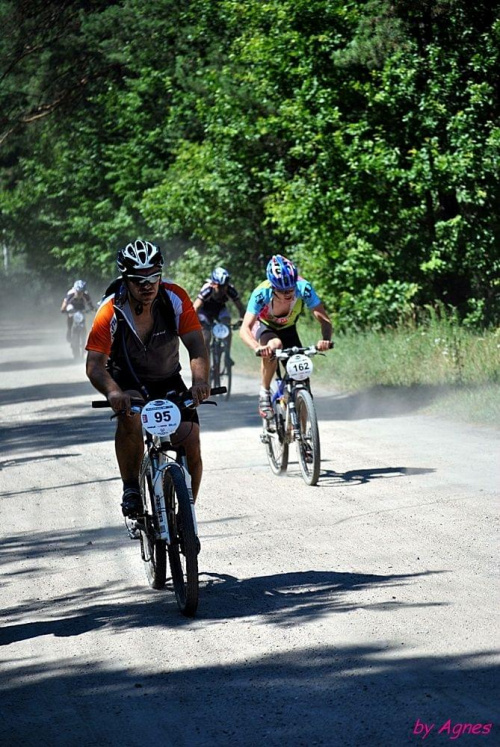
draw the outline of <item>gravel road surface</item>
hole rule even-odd
[[[147,586],[138,544],[126,536],[119,506],[121,491],[113,450],[114,426],[107,413],[89,408],[95,393],[85,377],[83,362],[73,363],[62,322],[58,328],[40,330],[3,323],[0,328],[0,384],[1,616],[0,745],[31,747],[96,747],[270,745],[400,745],[420,743],[500,744],[498,697],[498,546],[499,430],[450,423],[419,414],[419,402],[381,395],[377,399],[315,390],[322,444],[322,473],[317,487],[307,487],[301,479],[294,450],[286,476],[272,476],[259,438],[260,422],[256,414],[257,378],[236,377],[232,399],[200,410],[203,432],[204,477],[197,509],[201,539],[199,615],[192,621],[179,615],[171,588],[155,592]]]

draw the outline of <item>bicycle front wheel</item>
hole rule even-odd
[[[313,486],[317,483],[320,472],[320,442],[317,417],[313,400],[311,394],[306,390],[298,390],[295,401],[300,437],[296,442],[299,462],[302,476],[307,485]]]
[[[285,408],[279,403],[274,403],[273,407],[274,413],[272,420],[263,419],[263,426],[264,432],[263,439],[266,446],[266,452],[270,468],[274,474],[279,475],[286,471],[288,463],[289,445],[286,437],[285,428]]]
[[[178,465],[173,465],[165,470],[164,481],[164,491],[170,540],[168,548],[168,554],[174,589],[178,606],[184,616],[194,616],[198,606],[199,583],[198,574],[198,554],[199,542],[196,535],[191,504],[188,491],[182,470]]]
[[[227,388],[227,393],[223,396],[225,400],[229,399],[231,390],[232,376],[232,360],[231,360],[229,347],[226,343],[220,353],[219,376],[219,382],[218,386],[223,386]]]
[[[80,360],[83,356],[83,332],[80,327],[77,329],[72,329],[71,345],[73,356],[75,360]]]
[[[143,521],[138,524],[140,533],[141,553],[149,585],[154,589],[162,589],[166,582],[166,542],[156,538],[156,530],[154,513],[151,509],[154,505],[154,498],[151,461],[148,454],[144,454],[140,471],[140,488],[143,505],[146,509]]]
[[[213,388],[218,388],[220,385],[220,374],[221,356],[221,352],[217,343],[214,343],[211,350],[211,379]]]

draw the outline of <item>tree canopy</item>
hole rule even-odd
[[[0,199],[2,241],[11,251],[23,254],[31,268],[64,268],[109,273],[118,247],[139,235],[159,242],[184,283],[193,291],[214,263],[225,264],[246,291],[261,278],[270,254],[280,251],[296,261],[341,324],[358,327],[391,325],[437,303],[451,306],[468,325],[498,324],[500,308],[499,144],[500,19],[498,2],[460,0],[158,0],[145,4],[140,0],[0,0],[3,39],[0,54],[1,133],[0,172],[3,187]]]

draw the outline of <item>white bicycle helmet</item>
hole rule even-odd
[[[76,280],[74,284],[74,290],[78,292],[82,292],[86,291],[87,287],[87,285],[86,281],[82,280]]]
[[[224,285],[229,282],[230,276],[229,272],[225,268],[221,267],[216,267],[213,271],[211,277],[212,282],[216,283],[220,285]]]
[[[152,268],[156,266],[163,266],[164,261],[162,253],[159,247],[148,241],[139,239],[134,242],[127,244],[123,249],[118,250],[117,261],[117,265],[120,272],[124,275],[139,270],[143,270]]]

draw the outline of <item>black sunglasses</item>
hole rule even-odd
[[[131,281],[135,284],[139,285],[152,284],[156,283],[161,277],[162,273],[158,272],[147,276],[135,275],[126,275],[126,279]]]

